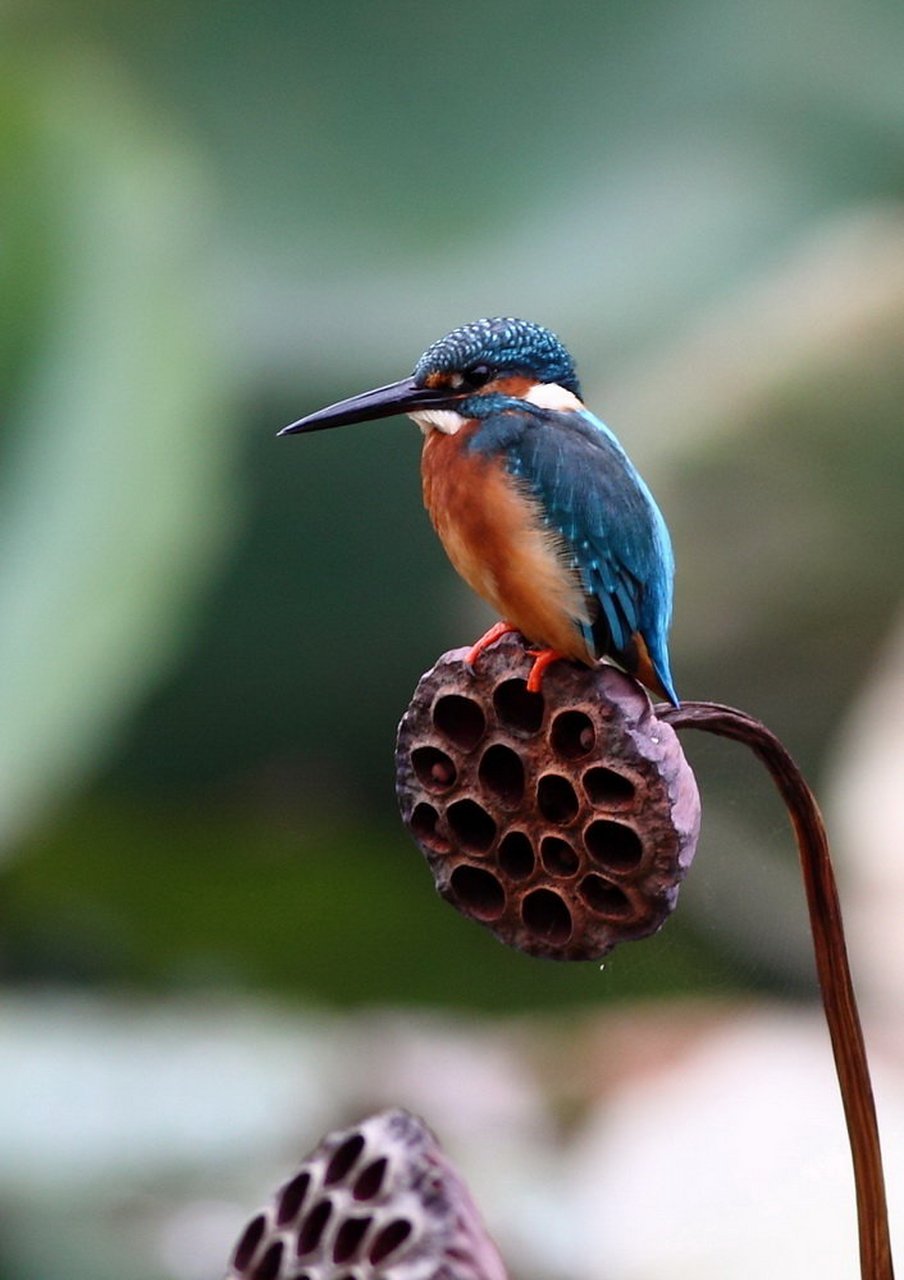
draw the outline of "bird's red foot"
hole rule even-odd
[[[543,676],[547,668],[554,663],[565,658],[564,654],[556,650],[547,648],[539,650],[528,650],[529,654],[535,659],[526,684],[527,691],[533,693],[540,693],[541,689]]]
[[[484,635],[479,638],[467,653],[465,660],[469,665],[473,665],[478,657],[504,634],[519,630],[513,624],[503,621],[498,621]]]

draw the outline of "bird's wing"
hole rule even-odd
[[[589,621],[577,620],[593,653],[618,657],[632,653],[633,637],[639,632],[652,649],[664,648],[671,608],[673,561],[667,530],[651,494],[611,432],[588,412],[561,412],[530,408],[508,408],[485,419],[469,444],[474,450],[503,455],[508,472],[537,499],[545,521],[562,537],[587,598]]]

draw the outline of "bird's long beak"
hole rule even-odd
[[[462,393],[451,391],[447,388],[435,388],[416,386],[413,377],[408,378],[365,392],[325,407],[285,427],[278,432],[279,436],[319,430],[413,412],[420,409],[450,407],[462,398]]]

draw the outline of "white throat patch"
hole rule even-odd
[[[464,426],[467,419],[453,410],[445,409],[424,409],[408,415],[418,426],[424,435],[428,434],[430,430],[435,429],[445,434],[454,435]]]

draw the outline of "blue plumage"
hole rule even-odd
[[[633,667],[635,634],[645,642],[653,668],[670,700],[677,703],[669,662],[667,642],[672,606],[673,556],[667,528],[652,495],[612,432],[588,411],[564,412],[542,408],[514,398],[484,396],[479,428],[467,447],[489,455],[503,455],[507,471],[537,499],[546,522],[561,538],[587,600],[590,622],[579,624],[589,648],[597,657],[608,654]]]

